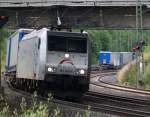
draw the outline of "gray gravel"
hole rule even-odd
[[[116,75],[111,75],[113,76],[106,76],[99,79],[100,80],[107,83],[112,84],[117,84],[118,82],[117,83],[117,79]]]

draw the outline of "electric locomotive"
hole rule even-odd
[[[79,33],[75,32],[62,31],[50,30],[45,28],[38,30],[33,30],[21,29],[19,30],[9,38],[7,46],[6,69],[6,75],[11,84],[15,87],[24,90],[32,92],[38,90],[43,93],[45,93],[50,90],[56,94],[64,95],[66,92],[66,95],[73,95],[82,94],[87,91],[88,91],[89,87],[90,77],[90,41],[87,33],[83,31]]]

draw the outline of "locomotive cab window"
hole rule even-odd
[[[66,39],[63,37],[56,36],[58,37],[54,36],[49,36],[48,39],[48,51],[66,51],[67,47],[66,49]]]
[[[87,40],[82,38],[76,37],[71,37],[55,36],[48,36],[48,51],[58,51],[69,52],[82,53],[86,53],[87,51]]]
[[[86,45],[86,40],[79,40],[72,39],[68,40],[68,52],[73,52],[86,53],[86,49],[87,45],[86,47],[87,43]]]

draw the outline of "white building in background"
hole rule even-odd
[[[0,0],[0,7],[45,7],[57,5],[68,6],[136,6],[137,2],[137,0]],[[142,5],[144,5],[148,7],[150,7],[150,0],[140,0],[142,1]]]

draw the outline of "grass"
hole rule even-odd
[[[134,65],[130,70],[128,74],[127,75],[127,85],[132,87],[136,87],[136,77],[135,73],[136,69]]]
[[[7,104],[7,101],[5,101],[5,103],[3,105],[2,109],[0,111],[0,117],[49,117],[49,105],[53,103],[50,102],[52,101],[52,97],[47,98],[47,101],[46,102],[42,101],[38,101],[37,98],[36,92],[34,96],[33,96],[31,101],[30,102],[26,102],[28,101],[24,98],[22,98],[22,100],[20,104],[19,103],[19,108],[11,108],[11,105]],[[59,111],[57,107],[56,106],[53,110],[53,117],[59,117]]]
[[[117,76],[119,83],[119,84],[124,85],[126,85],[130,87],[136,87],[136,82],[137,84],[136,77],[137,72],[136,67],[136,63],[132,64],[130,68],[128,67],[128,69],[126,69],[126,66],[128,66],[129,66],[129,65],[124,66],[118,73],[118,78]],[[146,90],[150,90],[150,46],[146,46],[144,49],[144,74],[142,71],[141,74],[138,84],[138,88],[144,89]]]
[[[83,112],[83,113],[77,111],[77,113],[75,110],[75,113],[70,113],[71,110],[66,109],[67,113],[62,109],[55,103],[53,103],[53,97],[50,95],[48,96],[47,101],[40,101],[37,99],[37,95],[35,92],[34,95],[33,94],[32,99],[28,99],[22,98],[21,102],[19,104],[19,100],[18,103],[19,107],[15,106],[13,106],[7,103],[7,100],[4,101],[6,102],[0,103],[0,117],[61,117],[65,116],[70,117],[70,116],[79,117],[98,117],[97,115],[90,111],[91,107],[89,105]],[[63,108],[65,108],[64,106]],[[74,108],[73,110],[74,111]]]
[[[132,62],[131,63],[126,65],[120,70],[119,71],[117,74],[117,78],[120,85],[130,86],[131,87],[135,87],[136,81],[136,77],[135,79],[136,75],[135,76],[136,67],[135,69],[136,61],[134,61]]]
[[[20,104],[19,108],[12,108],[12,105],[8,104],[6,100],[5,99],[5,103],[4,103],[2,108],[0,112],[0,117],[48,117],[48,104],[49,103],[51,103],[48,101],[47,100],[48,103],[47,103],[43,102],[41,102],[37,101],[36,96],[36,94],[32,99],[30,106],[27,103],[26,99],[24,98],[22,98],[22,100]]]
[[[145,47],[144,52],[144,61],[145,65],[144,63],[145,66],[144,73],[142,77],[143,79],[144,85],[145,83],[144,88],[146,89],[150,89],[150,46],[146,46],[148,47]]]

